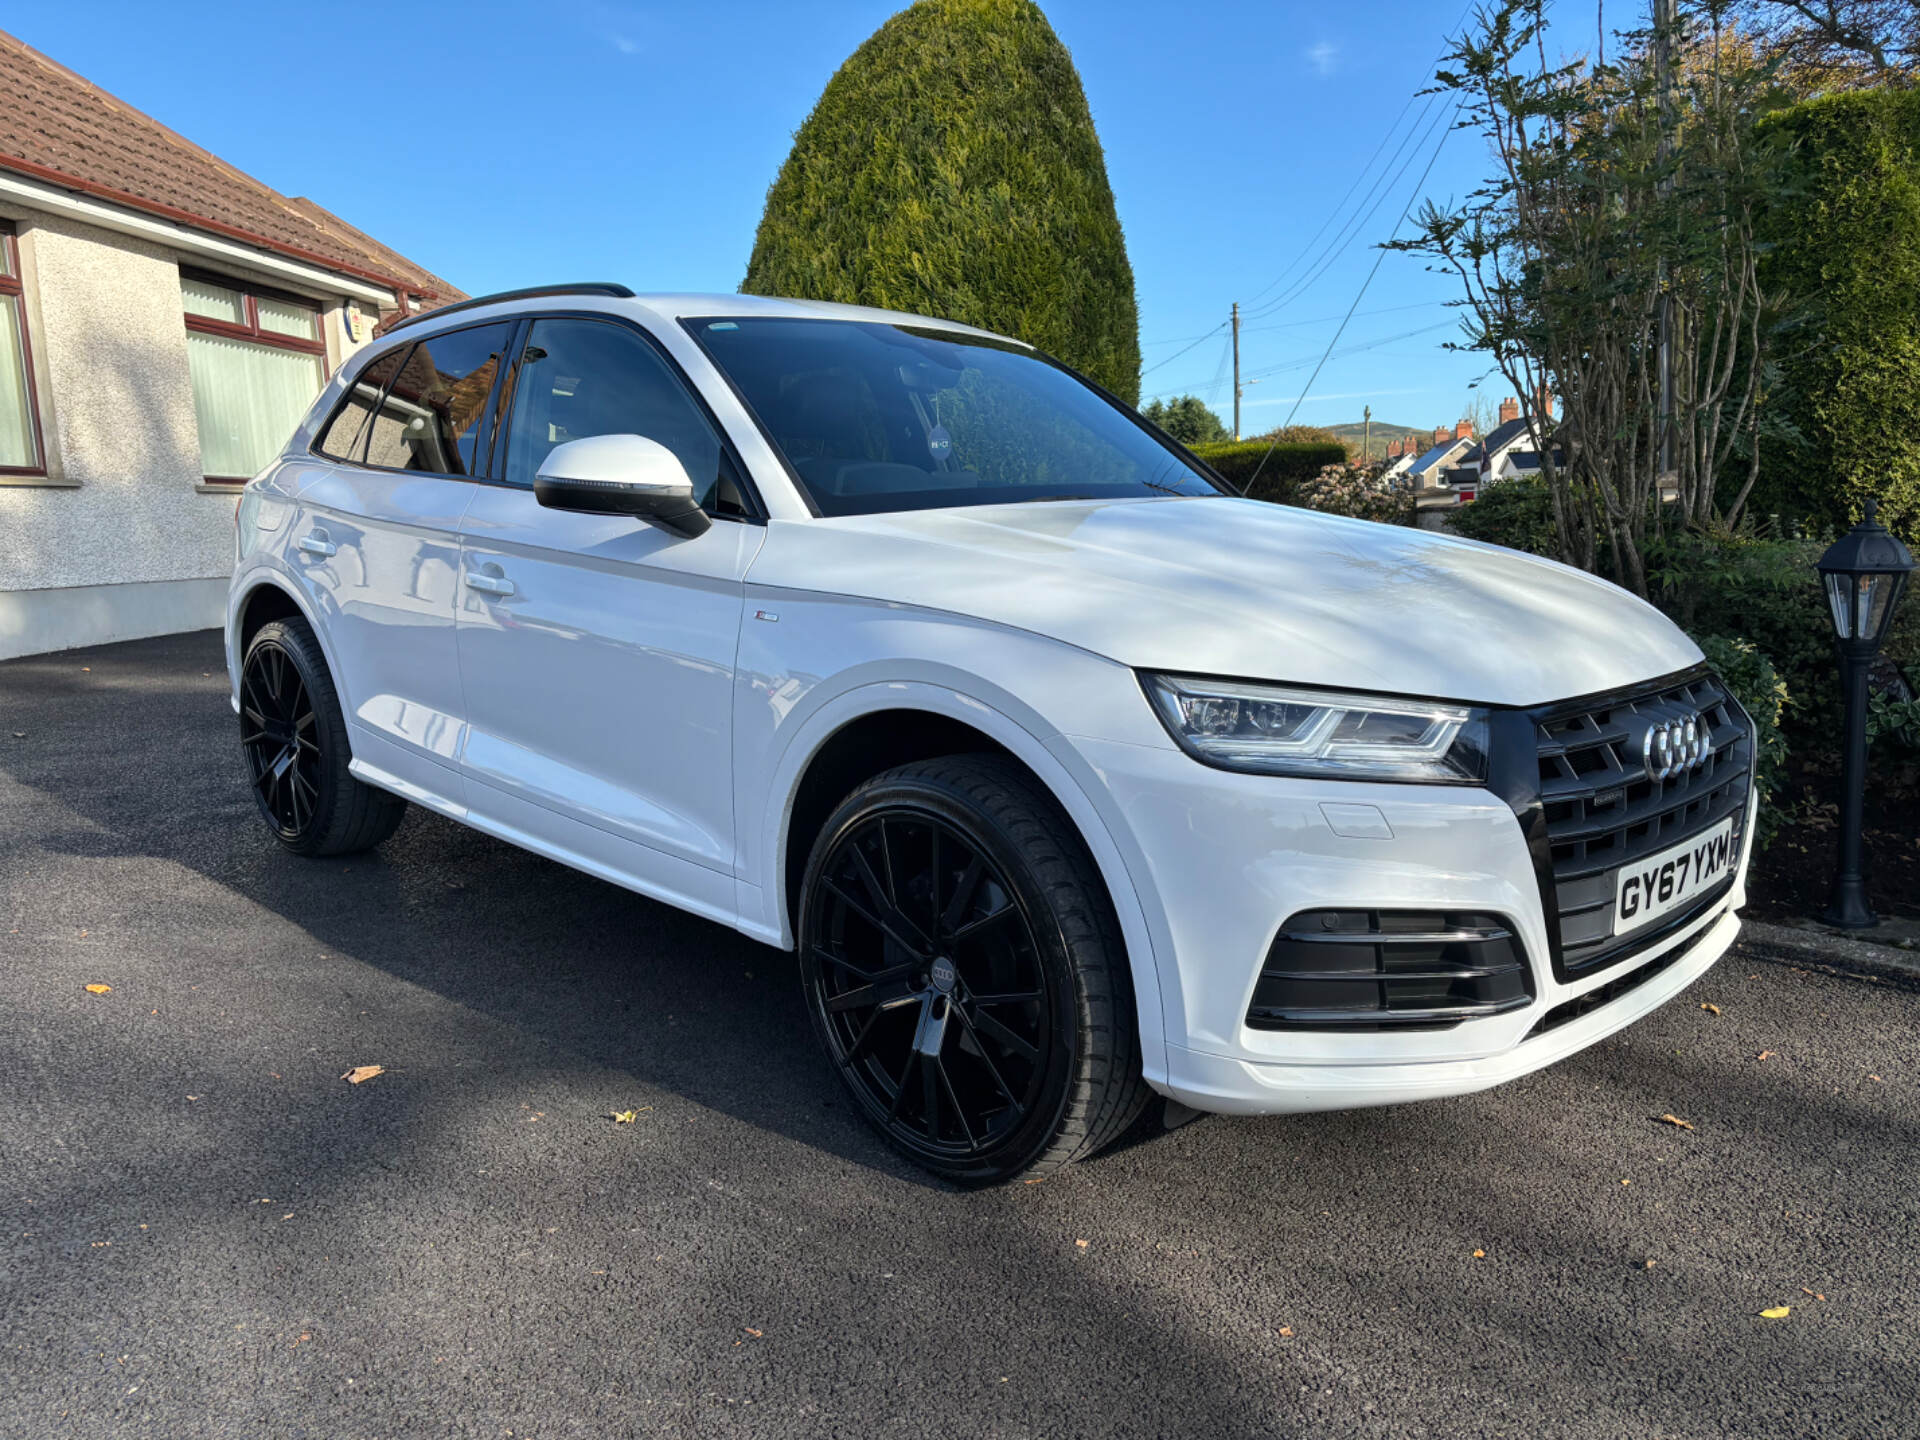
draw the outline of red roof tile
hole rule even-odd
[[[107,200],[222,234],[347,273],[375,277],[444,302],[465,298],[463,293],[308,200],[286,198],[0,30],[0,168],[76,186]]]

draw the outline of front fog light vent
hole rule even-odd
[[[1368,1031],[1408,1028],[1444,1028],[1465,1020],[1504,1013],[1532,1003],[1533,991],[1523,946],[1503,917],[1471,912],[1315,910],[1297,913],[1284,924],[1267,954],[1245,1022],[1251,1028]]]

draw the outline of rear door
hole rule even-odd
[[[576,859],[700,912],[732,914],[731,695],[746,571],[765,533],[748,511],[736,461],[709,413],[659,347],[633,325],[607,317],[556,315],[536,318],[520,339],[517,368],[505,400],[493,482],[480,486],[465,515],[457,635],[469,727],[462,752],[471,810],[501,831],[529,831]],[[570,513],[539,506],[531,484],[542,460],[562,441],[609,433],[638,433],[667,447],[682,461],[714,525],[689,539],[633,518]]]
[[[459,523],[474,495],[473,468],[486,454],[496,385],[514,327],[499,322],[452,331],[400,346],[369,365],[315,443],[334,462],[302,488],[302,512],[290,539],[289,562],[299,570],[325,622],[341,674],[336,676],[357,760],[397,789],[456,810],[465,804],[456,766],[464,708],[453,627],[459,563]]]

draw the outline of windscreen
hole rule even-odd
[[[933,328],[828,319],[736,317],[689,320],[687,326],[738,391],[824,516],[1065,499],[1216,495],[1218,488],[1143,422],[1060,367],[1021,348]]]

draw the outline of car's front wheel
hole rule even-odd
[[[960,1184],[988,1184],[1049,1171],[1110,1144],[1138,1116],[1149,1096],[1141,1071],[1130,976],[1111,902],[1081,841],[1054,805],[1020,769],[994,756],[956,756],[902,766],[862,784],[828,819],[810,855],[801,898],[798,938],[802,979],[816,1027],[861,1110],[892,1144],[918,1164]]]
[[[303,620],[291,619],[265,623],[248,643],[242,660],[240,683],[240,732],[255,799],[262,815],[282,844],[296,853],[312,856],[338,855],[368,849],[389,837],[405,814],[406,801],[353,778],[347,732],[336,691],[317,641]]]

